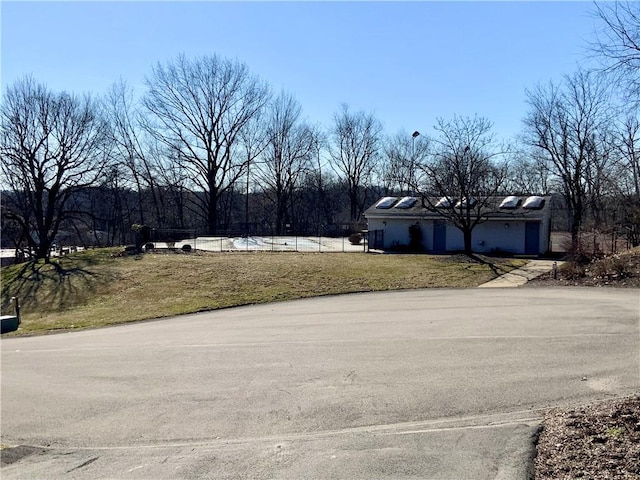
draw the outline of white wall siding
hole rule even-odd
[[[525,222],[534,220],[490,220],[476,226],[473,231],[472,242],[473,251],[480,253],[503,252],[517,254],[523,254],[525,249]],[[396,247],[408,246],[410,242],[409,226],[418,223],[422,234],[422,245],[426,252],[431,252],[434,248],[434,220],[426,219],[387,217],[386,219],[380,218],[370,218],[368,227],[370,231],[381,229],[384,233],[383,249],[392,249]],[[464,251],[464,238],[462,232],[451,223],[446,223],[446,251]],[[539,253],[546,253],[549,248],[549,235],[550,227],[549,216],[545,219],[542,219],[539,231]]]
[[[408,246],[410,241],[409,232],[409,227],[413,222],[406,220],[398,219],[394,218],[387,221],[387,224],[385,228],[385,244],[386,248],[392,248],[401,245]]]
[[[454,226],[453,224],[447,223],[446,226],[446,239],[447,251],[459,251],[464,250],[464,237],[461,230]]]
[[[413,220],[410,220],[398,218],[387,218],[386,220],[378,219],[369,219],[368,226],[369,231],[378,230],[384,230],[384,239],[383,248],[388,249],[402,245],[403,246],[408,246],[410,241],[409,232],[409,226],[417,221]],[[423,239],[425,233],[423,229]]]
[[[479,225],[474,229],[472,246],[475,251],[485,253],[500,251],[511,253],[521,253],[524,251],[525,237],[525,229],[524,222],[516,221],[488,221]]]

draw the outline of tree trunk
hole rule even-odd
[[[473,253],[472,244],[472,230],[467,228],[463,230],[464,246],[464,252],[466,255],[470,255]]]
[[[218,198],[215,192],[211,191],[207,207],[207,230],[209,235],[215,235],[217,232],[217,204]]]

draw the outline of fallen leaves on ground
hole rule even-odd
[[[572,409],[556,409],[549,412],[545,417],[542,430],[537,447],[538,452],[535,462],[535,480],[601,479],[634,480],[640,479],[640,396],[632,398],[618,399]]]

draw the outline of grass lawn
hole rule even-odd
[[[200,252],[168,254],[152,253],[136,256],[114,256],[120,249],[97,249],[84,251],[44,263],[27,263],[2,268],[2,314],[12,313],[9,299],[14,296],[21,300],[23,318],[19,333],[46,332],[51,330],[94,327],[243,305],[295,299],[314,296],[357,292],[442,287],[474,287],[523,264],[523,260],[490,258],[484,263],[463,256],[399,255],[380,255],[361,253],[209,253]]]

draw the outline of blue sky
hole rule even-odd
[[[469,1],[445,2],[121,2],[1,2],[2,52],[2,89],[27,73],[51,89],[102,94],[121,76],[143,94],[143,80],[154,64],[175,58],[180,52],[190,56],[216,54],[240,60],[276,90],[285,89],[299,99],[308,120],[328,127],[342,102],[354,109],[372,112],[380,119],[389,135],[401,129],[430,133],[436,118],[478,114],[491,120],[499,137],[508,138],[521,130],[521,120],[526,113],[525,89],[570,73],[587,62],[586,45],[598,24],[593,15],[593,2],[483,2]]]

